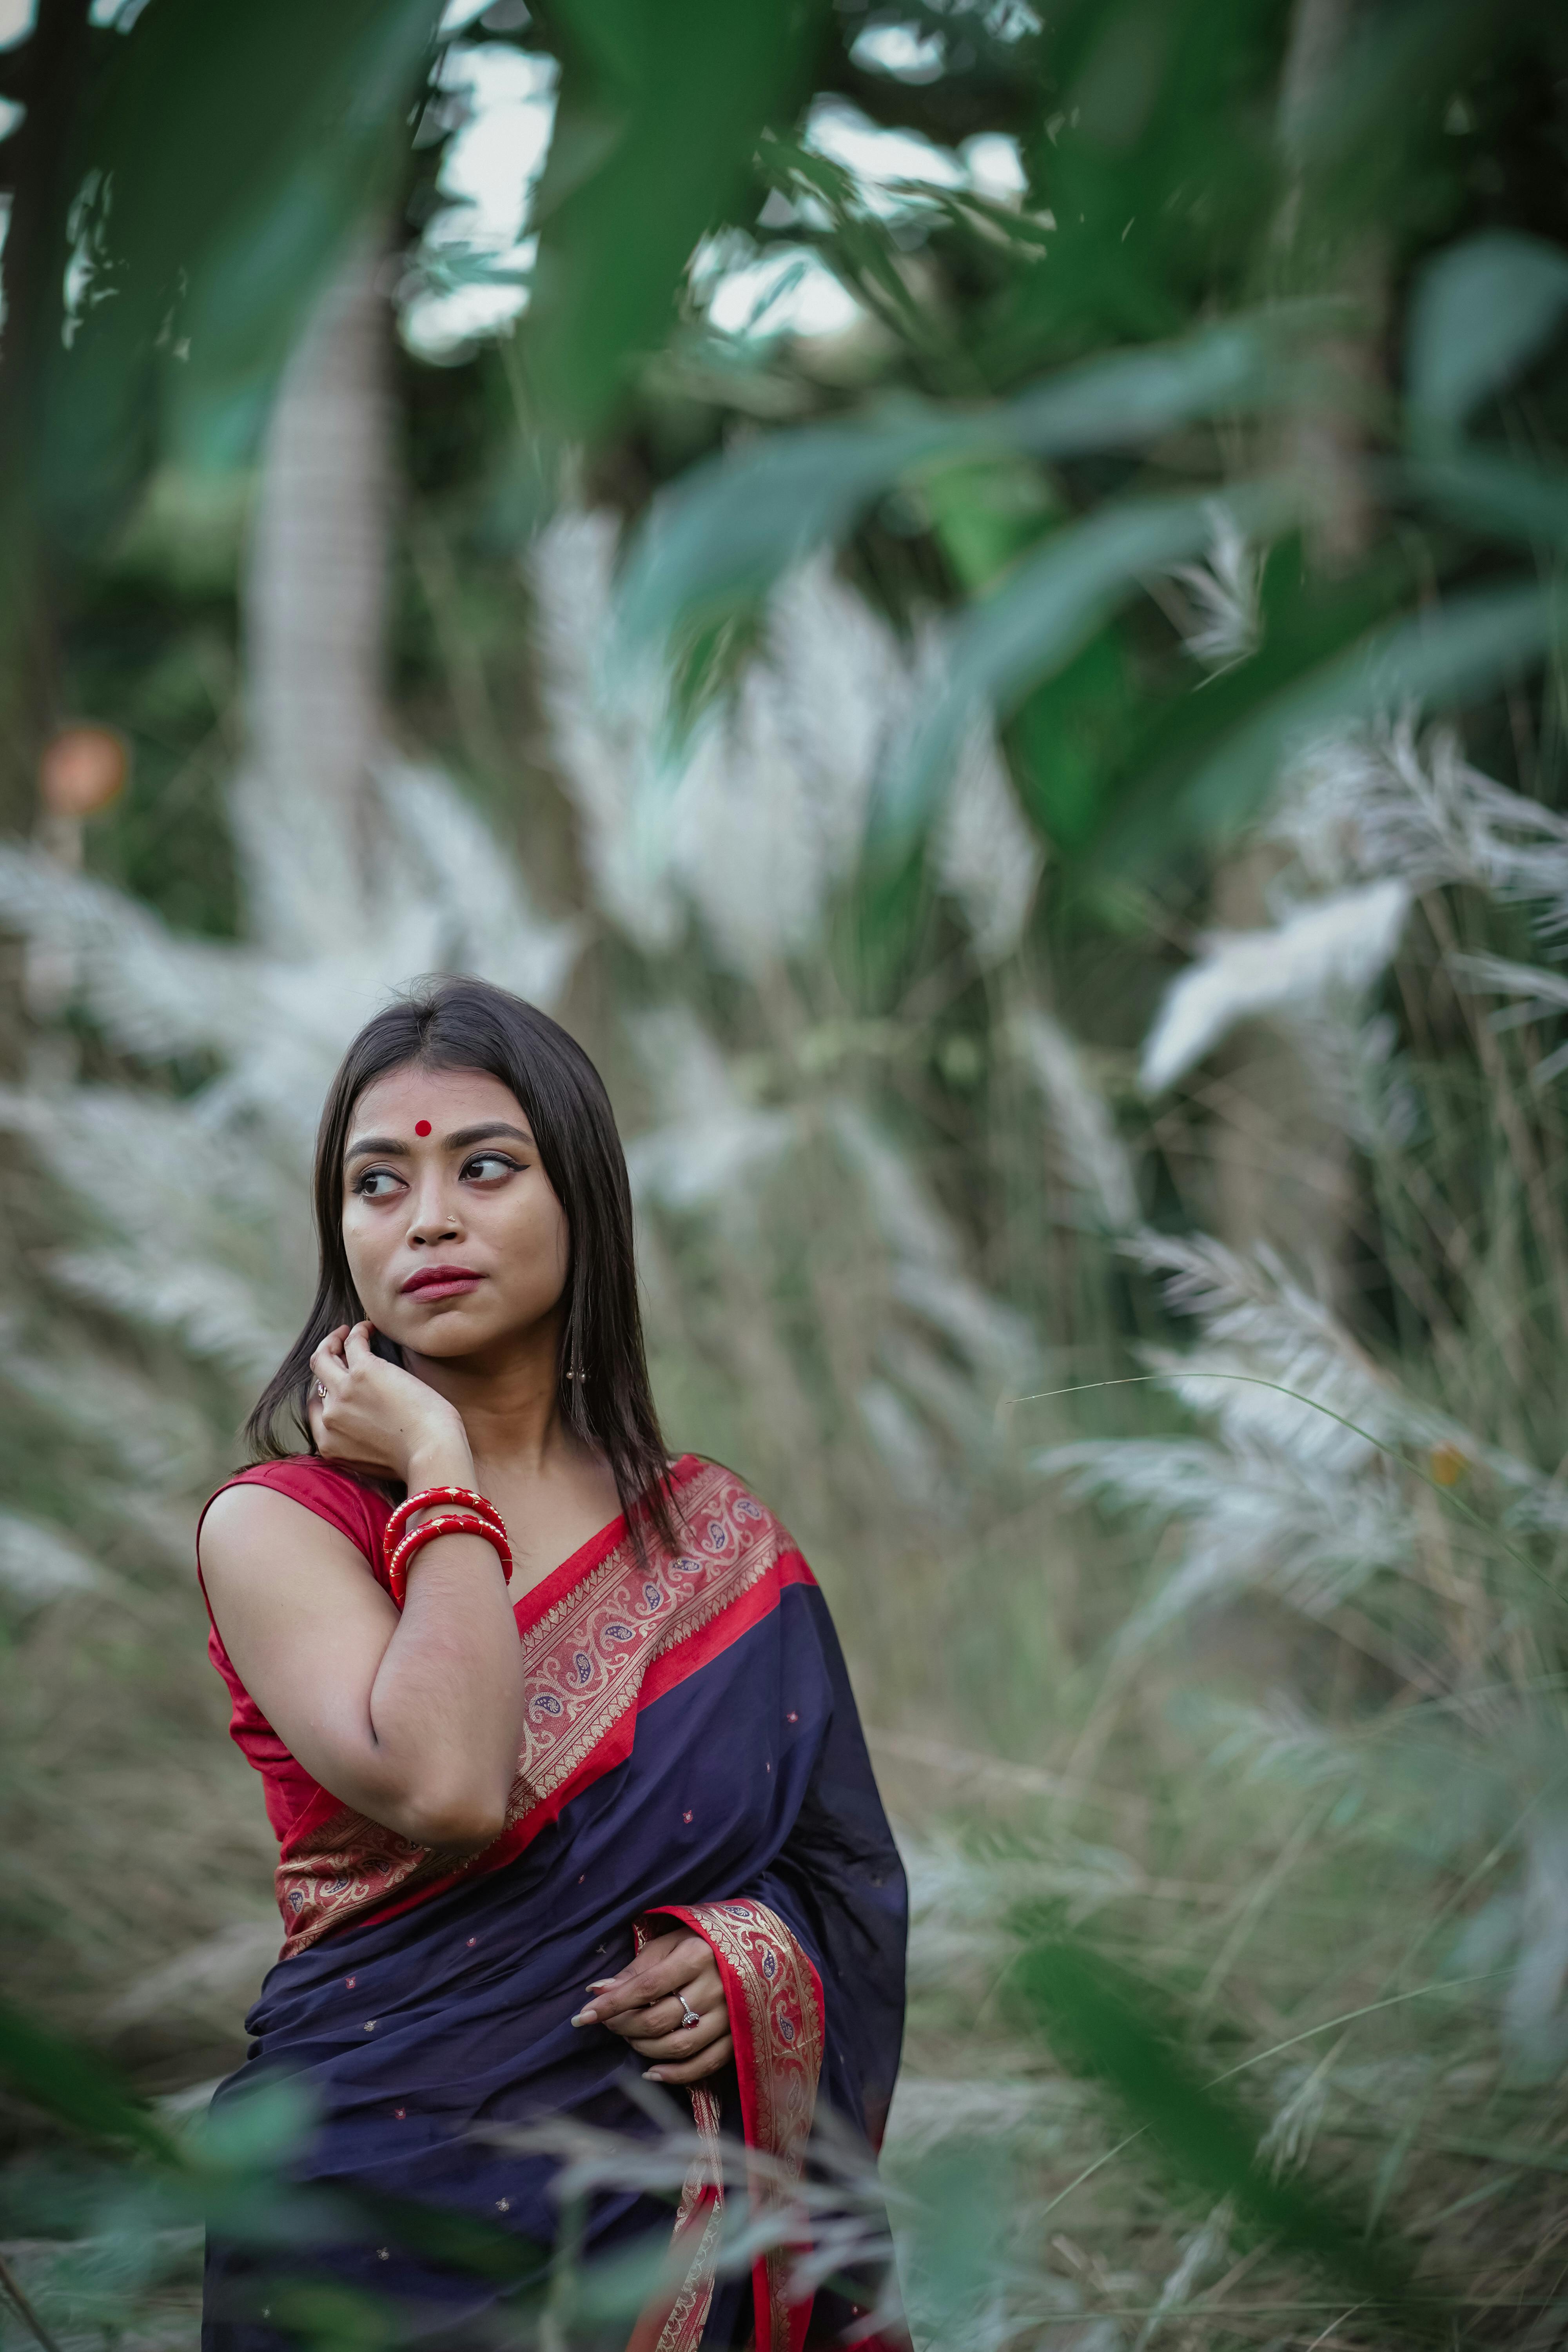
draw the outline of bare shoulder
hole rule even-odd
[[[273,1581],[296,1563],[310,1570],[350,1569],[358,1579],[364,1577],[366,1562],[349,1538],[305,1504],[267,1485],[238,1481],[220,1490],[206,1508],[198,1538],[198,1562],[205,1577],[231,1587],[249,1582],[259,1574]]]

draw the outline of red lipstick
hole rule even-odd
[[[474,1270],[455,1265],[438,1265],[422,1267],[408,1278],[401,1287],[401,1295],[426,1299],[459,1296],[472,1290],[484,1278]]]

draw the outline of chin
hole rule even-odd
[[[474,1352],[506,1336],[505,1328],[496,1328],[490,1320],[461,1311],[466,1302],[456,1300],[413,1316],[401,1312],[393,1322],[376,1324],[378,1329],[405,1350],[416,1354],[440,1358]]]

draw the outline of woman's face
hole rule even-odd
[[[474,1071],[433,1071],[409,1065],[372,1084],[360,1098],[350,1122],[342,1174],[342,1236],[353,1279],[367,1317],[382,1334],[420,1355],[461,1358],[548,1324],[552,1335],[569,1265],[568,1222],[541,1165],[528,1118],[510,1089],[494,1076]]]

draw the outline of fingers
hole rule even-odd
[[[721,1998],[720,1983],[708,1945],[700,1937],[679,1931],[652,1939],[631,1964],[614,1978],[588,1988],[593,1999],[572,2021],[580,2024],[605,2023],[630,2010],[641,2010],[697,1982]]]
[[[333,1350],[333,1342],[340,1335],[334,1331],[321,1342],[310,1358],[310,1376],[306,1402],[307,1419],[319,1451],[325,1447],[326,1438],[324,1406],[327,1397],[337,1385],[342,1376],[340,1361]]]
[[[343,1345],[344,1359],[350,1369],[356,1369],[376,1360],[371,1344],[372,1327],[368,1320],[363,1320],[347,1330]]]
[[[698,2082],[728,2063],[733,2052],[723,1987],[711,1950],[702,1937],[675,1930],[649,1939],[633,1961],[615,1977],[588,1988],[593,1999],[571,2020],[574,2026],[602,2025],[622,2037],[639,2056],[655,2061],[647,2077],[673,2085]],[[693,2025],[681,2021],[689,2011],[698,2012]]]
[[[722,2005],[716,2010],[702,2012],[697,2024],[689,2028],[679,2024],[674,2031],[626,2036],[630,2047],[639,2055],[656,2063],[680,2063],[710,2047],[711,2043],[729,2031],[726,2009]]]
[[[318,1382],[331,1393],[340,1387],[346,1374],[342,1348],[346,1327],[339,1327],[321,1342],[309,1359],[312,1395]]]
[[[611,2021],[605,2021],[608,2029],[637,2043],[693,2030],[685,2023],[688,2008],[700,2018],[714,2012],[722,2017],[725,2007],[721,1989],[718,1998],[703,1997],[695,1987],[681,1995],[660,2000],[640,2010],[625,2012]]]
[[[732,2038],[727,2031],[696,2059],[685,2064],[664,2063],[649,2070],[645,2079],[668,2084],[690,2084],[717,2072],[731,2059],[733,2053]]]
[[[674,1995],[635,2007],[619,2010],[613,2015],[587,2018],[586,2022],[602,2022],[610,2030],[628,2039],[655,2038],[664,2034],[690,2030],[688,2019],[689,2011],[700,2016],[725,2013],[726,2002],[724,1989],[717,1969],[710,1962],[680,1985]],[[604,2007],[602,1996],[591,2005],[596,2012]]]

